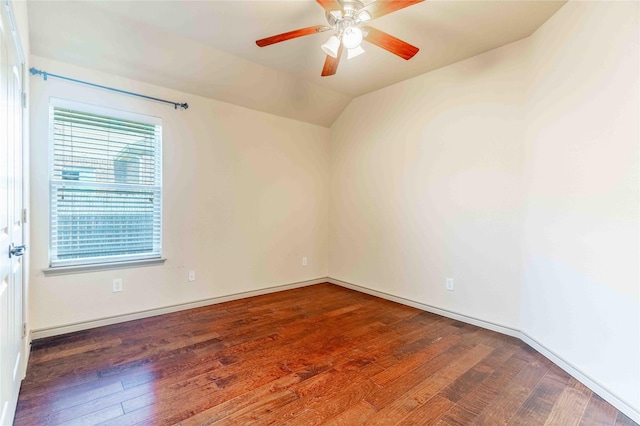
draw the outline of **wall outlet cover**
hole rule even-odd
[[[450,291],[454,291],[454,280],[451,278],[446,278],[446,290]]]

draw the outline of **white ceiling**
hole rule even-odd
[[[303,37],[262,48],[256,47],[255,40],[296,29],[326,23],[323,9],[313,0],[159,1],[29,1],[29,12],[31,50],[33,54],[101,70],[299,120],[329,127],[352,98],[470,57],[529,36],[563,5],[565,1],[426,1],[374,20],[369,24],[421,48],[416,56],[407,61],[368,43],[362,43],[367,53],[351,60],[342,57],[336,76],[320,77],[325,56],[320,47],[332,33],[326,32]]]

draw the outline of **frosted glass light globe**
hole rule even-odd
[[[343,33],[342,41],[345,48],[349,49],[353,49],[359,46],[363,39],[363,35],[361,30],[357,27],[347,27]]]
[[[321,49],[327,54],[333,57],[333,58],[337,58],[339,48],[340,44],[340,40],[335,36],[331,36],[326,43],[321,46]]]

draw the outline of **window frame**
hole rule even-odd
[[[162,119],[157,117],[60,98],[50,97],[48,110],[49,129],[48,133],[49,141],[48,175],[49,181],[49,198],[48,202],[49,216],[48,220],[49,232],[48,250],[49,266],[44,272],[53,274],[66,271],[70,272],[81,272],[85,270],[91,270],[110,269],[116,267],[126,267],[143,266],[162,263],[166,260],[162,258],[163,242],[163,184],[163,156]],[[156,127],[156,136],[154,140],[154,153],[156,159],[154,167],[157,172],[157,178],[154,185],[135,185],[131,184],[95,182],[95,189],[102,187],[130,189],[142,188],[153,191],[159,197],[158,204],[159,215],[158,230],[158,250],[151,253],[118,255],[65,259],[58,259],[54,250],[53,230],[54,216],[54,188],[63,187],[65,183],[71,188],[91,187],[91,184],[79,185],[70,184],[68,180],[54,178],[55,126],[54,108],[68,109],[83,113],[100,115],[115,119],[144,123]]]

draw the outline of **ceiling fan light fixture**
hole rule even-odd
[[[426,0],[315,0],[324,9],[326,24],[306,27],[256,40],[256,45],[261,48],[285,41],[326,31],[332,31],[333,35],[320,47],[326,56],[321,74],[322,78],[335,75],[344,49],[347,49],[346,55],[348,60],[364,53],[361,43],[364,39],[369,43],[406,60],[412,59],[418,52],[418,48],[385,32],[362,24],[367,22],[419,3]]]
[[[347,49],[347,59],[351,59],[356,57],[364,53],[365,53],[365,51],[361,46],[357,46],[357,47],[351,49]]]
[[[345,48],[350,49],[354,49],[359,46],[363,39],[363,34],[361,29],[354,26],[350,26],[345,29],[343,33],[342,42]]]
[[[368,11],[364,10],[363,10],[358,13],[358,19],[360,22],[364,22],[369,20],[372,19],[372,16]]]
[[[325,53],[334,58],[337,58],[338,53],[340,45],[340,40],[334,35],[333,34],[321,47],[321,48]]]

